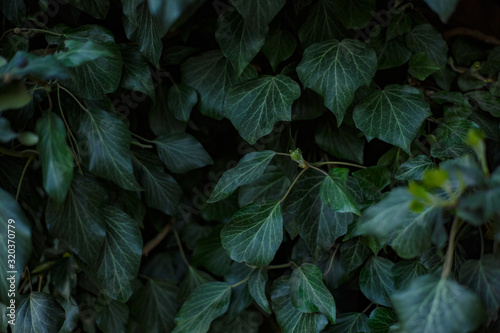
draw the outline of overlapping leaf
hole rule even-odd
[[[334,13],[334,0],[319,0],[310,8],[309,13],[305,21],[301,27],[298,33],[301,44],[305,48],[316,42],[321,42],[335,38],[340,39],[343,35],[343,29],[341,24],[337,19]]]
[[[174,116],[174,117],[183,122],[187,122],[189,120],[192,108],[197,104],[198,98],[196,91],[192,88],[181,83],[173,85],[169,90],[168,95],[168,107]]]
[[[392,307],[390,297],[394,291],[394,279],[391,273],[391,269],[394,265],[394,263],[387,259],[382,257],[372,256],[368,260],[361,271],[359,283],[361,291],[367,298],[373,302],[388,307]]]
[[[245,19],[252,28],[260,32],[264,31],[267,26],[286,3],[286,0],[257,0],[253,1],[237,0],[231,0],[231,2],[238,11]]]
[[[26,332],[35,332],[42,328],[47,332],[58,332],[63,324],[65,316],[63,308],[59,304],[52,295],[35,291],[27,295],[22,295],[19,302],[16,315],[17,315],[15,326],[12,327],[13,331],[17,333]]]
[[[329,171],[328,175],[321,184],[320,195],[322,200],[326,205],[334,210],[334,211],[344,213],[353,213],[359,215],[361,215],[354,194],[347,185],[348,175],[349,170],[344,168],[333,168]]]
[[[248,283],[248,288],[250,293],[253,298],[262,309],[271,315],[271,310],[269,304],[266,294],[266,284],[268,280],[268,274],[266,268],[259,268],[252,271],[249,278]]]

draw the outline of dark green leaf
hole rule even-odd
[[[362,269],[360,274],[360,278],[359,282],[361,291],[367,298],[376,304],[379,304],[384,306],[391,307],[390,295],[394,292],[394,279],[391,273],[391,269],[394,265],[394,263],[387,259],[382,257],[372,256],[368,260]]]
[[[341,257],[341,261],[347,273],[350,273],[363,264],[364,261],[370,256],[370,251],[363,243],[359,237],[355,240],[350,240],[343,243],[340,248]]]
[[[252,303],[253,299],[249,292],[248,283],[248,279],[253,269],[247,265],[242,263],[232,262],[230,271],[224,277],[226,282],[232,285],[239,283],[241,283],[237,286],[231,288],[231,299],[229,307],[225,316],[227,321],[231,321],[235,319],[240,313]]]
[[[125,327],[127,322],[129,318],[129,308],[127,305],[101,296],[98,300],[96,306],[96,324],[104,333],[108,333],[125,332]]]
[[[363,28],[372,18],[372,12],[375,12],[375,0],[338,0],[333,2],[334,11],[336,15],[346,28],[350,28],[355,29]]]
[[[358,182],[362,189],[364,197],[369,200],[375,200],[381,195],[381,191],[390,184],[391,180],[391,172],[385,167],[371,167],[359,170],[353,173],[353,177],[358,180]]]
[[[69,3],[77,8],[98,19],[102,19],[106,18],[110,4],[110,0],[68,0],[68,4]]]
[[[244,18],[253,29],[260,32],[264,31],[266,27],[272,20],[285,4],[287,0],[256,0],[252,1],[240,0],[231,0],[231,2],[238,11]]]
[[[325,104],[336,116],[338,126],[342,123],[346,111],[353,100],[355,91],[360,87],[369,85],[376,71],[377,65],[377,59],[374,51],[358,40],[345,39],[340,42],[334,39],[312,45],[305,50],[303,59],[297,68],[297,72],[301,80],[305,86],[315,91],[324,97]]]
[[[405,12],[392,16],[388,24],[386,32],[386,41],[393,39],[406,33],[410,32],[412,25],[411,18]]]
[[[26,76],[33,76],[41,80],[58,79],[66,79],[70,77],[70,73],[63,63],[57,59],[54,55],[48,55],[41,57],[22,51],[18,51],[8,63],[0,68],[0,77],[4,76],[8,74],[11,76],[10,81],[14,78],[22,79]]]
[[[343,125],[339,128],[329,129],[326,128],[316,133],[315,138],[316,144],[322,149],[336,157],[339,158],[353,161],[357,163],[363,164],[363,157],[365,141],[360,132],[353,127]]]
[[[7,118],[1,117],[0,118],[0,142],[2,143],[6,143],[14,139],[19,135],[11,129],[10,121]],[[10,97],[13,95],[9,96]]]
[[[268,35],[262,48],[262,51],[269,61],[274,71],[277,69],[279,64],[283,61],[291,57],[297,45],[296,39],[293,34],[286,30],[281,29]]]
[[[207,282],[214,281],[213,277],[207,273],[194,268],[192,266],[188,266],[187,272],[183,279],[183,280],[180,286],[178,298],[183,301],[191,294],[191,292],[199,286]]]
[[[343,29],[341,24],[337,19],[334,13],[334,0],[319,0],[314,4],[310,10],[306,20],[300,29],[298,33],[301,44],[305,48],[314,43],[321,42],[335,38],[339,39],[343,37]]]
[[[363,313],[358,313],[351,312],[347,313],[344,313],[337,316],[337,320],[335,324],[327,328],[323,333],[353,333],[370,332],[368,317]]]
[[[253,298],[262,309],[267,313],[271,314],[271,310],[269,304],[266,294],[266,284],[268,280],[268,274],[266,268],[258,268],[254,269],[250,275],[248,282],[248,288],[250,293]]]
[[[57,260],[52,268],[51,273],[51,278],[54,285],[62,297],[66,300],[70,301],[72,292],[76,286],[77,282],[77,274],[81,271],[76,262],[74,256],[69,256]]]
[[[446,43],[443,39],[440,33],[435,30],[430,24],[422,24],[413,28],[411,32],[406,35],[406,42],[409,49],[415,53],[422,52],[426,54],[440,69],[446,64],[447,60],[448,47]]]
[[[419,52],[415,54],[410,58],[409,67],[409,73],[420,81],[424,81],[428,76],[437,71],[442,67],[437,65],[430,59],[426,53],[422,52]]]
[[[113,56],[109,49],[105,47],[101,44],[98,44],[90,40],[85,41],[79,40],[67,39],[64,43],[66,50],[57,52],[55,54],[56,58],[63,63],[66,67],[76,67],[88,62],[104,56]]]
[[[320,191],[321,200],[329,207],[337,212],[348,213],[353,213],[359,215],[361,215],[354,195],[347,185],[347,182],[349,170],[345,168],[332,168],[322,183]]]
[[[394,277],[394,284],[396,289],[405,289],[419,276],[426,274],[429,270],[418,260],[411,260],[413,261],[402,260],[395,264],[391,269],[392,274]]]
[[[198,97],[196,91],[190,87],[181,83],[173,85],[169,90],[168,95],[168,107],[176,119],[184,122],[188,122],[190,117],[191,111],[198,101]]]
[[[156,101],[152,104],[148,114],[149,120],[149,125],[152,131],[158,136],[163,135],[169,135],[174,134],[185,133],[186,128],[188,123],[182,122],[175,118],[172,113],[167,106],[168,106],[167,90],[165,85],[159,85],[156,91]],[[127,107],[124,109],[128,111]]]
[[[459,216],[471,224],[477,226],[488,222],[498,211],[498,205],[500,198],[500,188],[497,187],[492,189],[484,190],[464,196],[460,199],[457,215]]]
[[[438,14],[442,22],[446,23],[452,15],[455,9],[455,8],[458,4],[459,0],[425,0],[425,1],[429,6],[432,10]]]
[[[476,91],[465,94],[465,96],[475,101],[483,111],[486,111],[496,117],[500,117],[500,97],[497,97],[486,91]]]
[[[156,21],[158,25],[161,32],[161,36],[164,35],[189,7],[203,2],[203,0],[170,0],[166,1],[160,0],[150,0],[146,2],[148,2],[149,6],[149,10]]]
[[[149,66],[146,60],[137,47],[121,44],[120,48],[123,61],[123,74],[121,80],[121,86],[124,88],[135,91],[141,92],[147,95],[154,101],[155,99],[155,90]]]
[[[373,310],[370,315],[368,321],[371,330],[369,331],[372,333],[388,333],[392,325],[397,322],[397,317],[393,310],[386,308],[379,307]]]
[[[215,275],[223,276],[230,269],[231,258],[226,253],[221,243],[221,239],[220,235],[223,225],[219,225],[218,227],[212,229],[211,233],[206,237],[201,238],[197,242],[190,262],[195,266],[202,266]]]
[[[0,0],[0,8],[2,12],[8,20],[15,24],[20,26],[23,24],[23,20],[26,14],[26,6],[23,0]]]
[[[274,165],[269,165],[261,177],[252,183],[242,186],[239,191],[238,201],[240,208],[254,202],[262,203],[268,200],[279,200],[284,194],[289,187],[291,182],[282,169]]]
[[[393,39],[389,40],[384,40],[382,35],[377,36],[379,37],[370,37],[370,46],[376,51],[378,62],[378,69],[380,70],[392,68],[401,66],[407,63],[413,53],[406,47],[403,36],[399,36]]]
[[[65,315],[63,309],[53,296],[45,293],[33,291],[28,295],[21,295],[17,310],[17,316],[14,327],[14,332],[38,332],[41,328],[43,332],[58,332],[64,322]]]
[[[479,127],[471,121],[458,117],[454,117],[444,121],[440,123],[436,129],[435,135],[437,142],[445,146],[451,146],[457,144],[465,144],[465,140],[470,129]]]
[[[417,180],[419,181],[423,179],[423,175],[426,171],[431,169],[435,167],[435,166],[431,159],[426,155],[420,155],[402,164],[397,171],[394,178],[401,180]]]
[[[470,107],[471,106],[466,97],[464,97],[462,93],[458,92],[451,92],[443,90],[444,91],[441,91],[437,92],[430,96],[433,102],[440,104],[443,104],[448,102],[457,105],[466,107]]]

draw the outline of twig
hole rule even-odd
[[[181,256],[185,264],[189,267],[190,265],[185,255],[182,245],[181,241],[177,232],[174,227],[173,230],[177,243]]]
[[[169,223],[165,225],[161,231],[151,240],[144,246],[142,253],[142,255],[147,256],[154,248],[160,244],[163,239],[167,236],[175,221],[174,217],[169,222]]]
[[[331,257],[329,265],[327,270],[323,275],[323,277],[326,277],[329,273],[333,265],[333,262],[336,254],[340,246],[337,244],[333,253]]]
[[[488,35],[480,31],[464,27],[458,27],[447,31],[443,34],[443,38],[446,40],[456,36],[466,36],[471,37],[477,40],[493,45],[500,46],[500,39],[490,35]]]
[[[456,236],[459,228],[461,224],[460,222],[461,222],[457,215],[455,217],[452,224],[452,225],[449,237],[449,241],[442,272],[441,277],[443,279],[448,277],[451,271],[453,264],[454,253],[456,240]]]

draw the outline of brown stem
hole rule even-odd
[[[176,219],[172,218],[155,237],[148,242],[144,247],[142,253],[142,255],[146,256],[157,246],[161,243],[163,239],[167,236],[175,221],[175,220]]]
[[[486,43],[493,45],[500,46],[500,39],[490,35],[488,35],[480,31],[464,27],[460,27],[450,30],[446,31],[443,35],[444,39],[447,40],[453,37],[458,36],[468,36]]]

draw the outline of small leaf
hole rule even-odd
[[[226,98],[226,102],[224,108],[226,116],[232,123],[239,133],[248,143],[253,144],[260,138],[270,133],[277,121],[290,121],[292,104],[300,95],[300,87],[293,79],[281,74],[274,76],[263,75],[255,79],[249,80],[231,87]]]
[[[393,310],[386,308],[378,307],[372,311],[369,317],[368,322],[371,330],[369,331],[372,333],[388,333],[392,325],[397,322],[397,317]]]
[[[293,34],[286,30],[282,29],[268,35],[262,48],[262,51],[269,61],[274,72],[277,69],[279,64],[283,61],[291,57],[297,45],[296,39]]]
[[[363,164],[363,157],[365,140],[360,131],[359,131],[353,127],[343,125],[339,128],[326,128],[321,131],[316,132],[315,139],[317,145],[322,149],[336,157],[339,158],[353,161],[357,163]]]
[[[474,91],[469,93],[464,96],[473,100],[478,104],[481,109],[490,113],[495,117],[500,117],[500,97],[493,96],[491,93],[484,91]]]
[[[406,35],[406,42],[409,49],[415,53],[422,52],[426,54],[440,69],[445,65],[447,61],[448,47],[446,43],[443,39],[440,33],[435,30],[430,24],[422,24],[413,28],[411,32]]]
[[[410,32],[412,25],[411,18],[405,12],[392,16],[388,24],[386,34],[386,40],[390,40],[409,32]]]
[[[352,192],[347,186],[346,182],[347,182],[349,170],[345,168],[332,168],[322,183],[320,191],[321,198],[324,203],[335,211],[345,213],[353,213],[361,216],[358,205]]]
[[[337,320],[335,324],[328,327],[323,333],[349,333],[370,332],[368,317],[364,313],[360,313],[348,312],[349,313],[344,313],[337,316]]]
[[[384,306],[391,307],[390,295],[394,292],[394,279],[391,273],[391,269],[394,265],[394,263],[383,257],[371,256],[361,271],[359,281],[361,292],[370,300],[376,304],[379,304]]]
[[[231,287],[228,283],[215,281],[216,282],[208,282],[196,288],[183,305],[179,311],[175,319],[176,326],[172,333],[190,332],[207,332],[212,321],[226,312],[230,303],[231,293]]]
[[[375,200],[381,195],[381,191],[391,183],[391,172],[385,167],[377,166],[359,170],[352,174],[354,178],[358,180],[358,182],[362,189],[364,197],[369,200]]]
[[[196,91],[190,87],[181,83],[173,85],[169,90],[168,95],[168,107],[176,119],[184,122],[188,122],[189,120],[192,108],[197,104],[198,98]]]
[[[359,29],[364,27],[372,18],[372,14],[375,10],[375,0],[357,0],[353,1],[349,0],[336,0],[338,1],[333,1],[333,5],[336,16],[337,16],[346,28],[355,29]]]
[[[248,282],[248,288],[251,295],[258,305],[267,313],[271,314],[271,310],[269,304],[266,294],[266,284],[268,280],[268,274],[266,268],[258,268],[254,269],[250,275]]]
[[[238,192],[238,201],[240,208],[254,202],[262,203],[268,200],[279,200],[285,194],[291,183],[289,178],[287,177],[282,169],[274,165],[269,165],[261,177],[252,183],[242,186]]]
[[[429,6],[432,10],[438,14],[442,22],[446,23],[452,15],[455,9],[459,2],[459,0],[425,0],[425,1]]]
[[[182,15],[184,13],[189,11],[190,7],[197,6],[197,4],[201,3],[204,1],[196,0],[171,0],[167,1],[159,0],[149,0],[148,3],[151,14],[157,22],[158,26],[160,27],[161,35],[167,33],[174,24]]]
[[[137,47],[124,44],[120,44],[120,49],[123,60],[123,74],[121,80],[121,86],[124,88],[135,91],[141,92],[147,95],[155,102],[155,89],[149,66],[146,60]]]
[[[159,156],[168,169],[175,173],[182,173],[203,167],[207,165],[213,164],[213,161],[200,143],[192,136],[188,134],[175,134],[166,136],[164,135],[157,138],[154,141],[157,147]]]
[[[236,167],[225,172],[220,179],[214,189],[208,201],[209,203],[213,203],[222,200],[230,195],[240,186],[248,184],[260,178],[276,153],[274,151],[266,150],[267,151],[253,152],[246,155],[241,159]]]
[[[35,291],[27,295],[21,295],[19,304],[17,310],[17,316],[14,328],[14,332],[35,332],[42,328],[47,332],[58,332],[63,325],[65,316],[63,308],[59,304],[52,295]]]
[[[395,178],[401,180],[417,180],[419,181],[423,179],[423,175],[426,171],[431,169],[435,167],[434,163],[432,161],[428,156],[424,155],[420,155],[402,164],[399,168],[396,173]]]
[[[313,264],[305,263],[298,268],[293,270],[290,280],[290,291],[292,303],[300,312],[307,313],[321,312],[328,318],[331,323],[335,322],[336,314],[336,308],[334,299],[330,292],[323,283],[323,276],[321,270]]]
[[[8,63],[0,68],[0,77],[5,77],[8,73],[11,77],[10,81],[14,78],[21,79],[27,76],[33,76],[41,80],[58,79],[66,79],[70,77],[70,73],[63,63],[56,58],[55,56],[51,54],[41,57],[22,51],[18,51]]]
[[[178,298],[181,300],[185,300],[192,292],[196,288],[201,285],[208,282],[214,281],[213,277],[209,274],[200,270],[196,269],[189,265],[187,272],[183,279],[183,280],[180,286]]]
[[[428,76],[438,71],[441,67],[437,65],[429,58],[427,54],[423,52],[415,53],[410,59],[409,66],[409,73],[420,81],[424,81]]]
[[[370,38],[370,46],[376,51],[378,62],[378,70],[380,70],[398,67],[406,64],[412,55],[412,52],[407,48],[403,37],[399,36],[393,39],[389,40],[384,40],[382,35],[378,35],[380,36]]]
[[[229,222],[224,227],[221,232],[221,241],[226,251],[232,259],[238,262],[245,262],[250,265],[261,266],[268,265],[273,259],[276,252],[281,244],[283,237],[283,223],[280,202],[276,201],[270,201],[262,205],[255,203],[244,207],[235,213]]]
[[[20,82],[14,82],[0,88],[0,112],[2,112],[11,109],[19,109],[24,107],[28,105],[32,100],[32,96],[28,92],[25,85]],[[11,132],[13,131],[9,131],[8,134],[2,131],[2,138],[2,142],[8,142],[18,135]],[[2,125],[2,130],[5,128]],[[12,138],[7,140],[10,136]],[[0,118],[1,120],[6,118]]]

